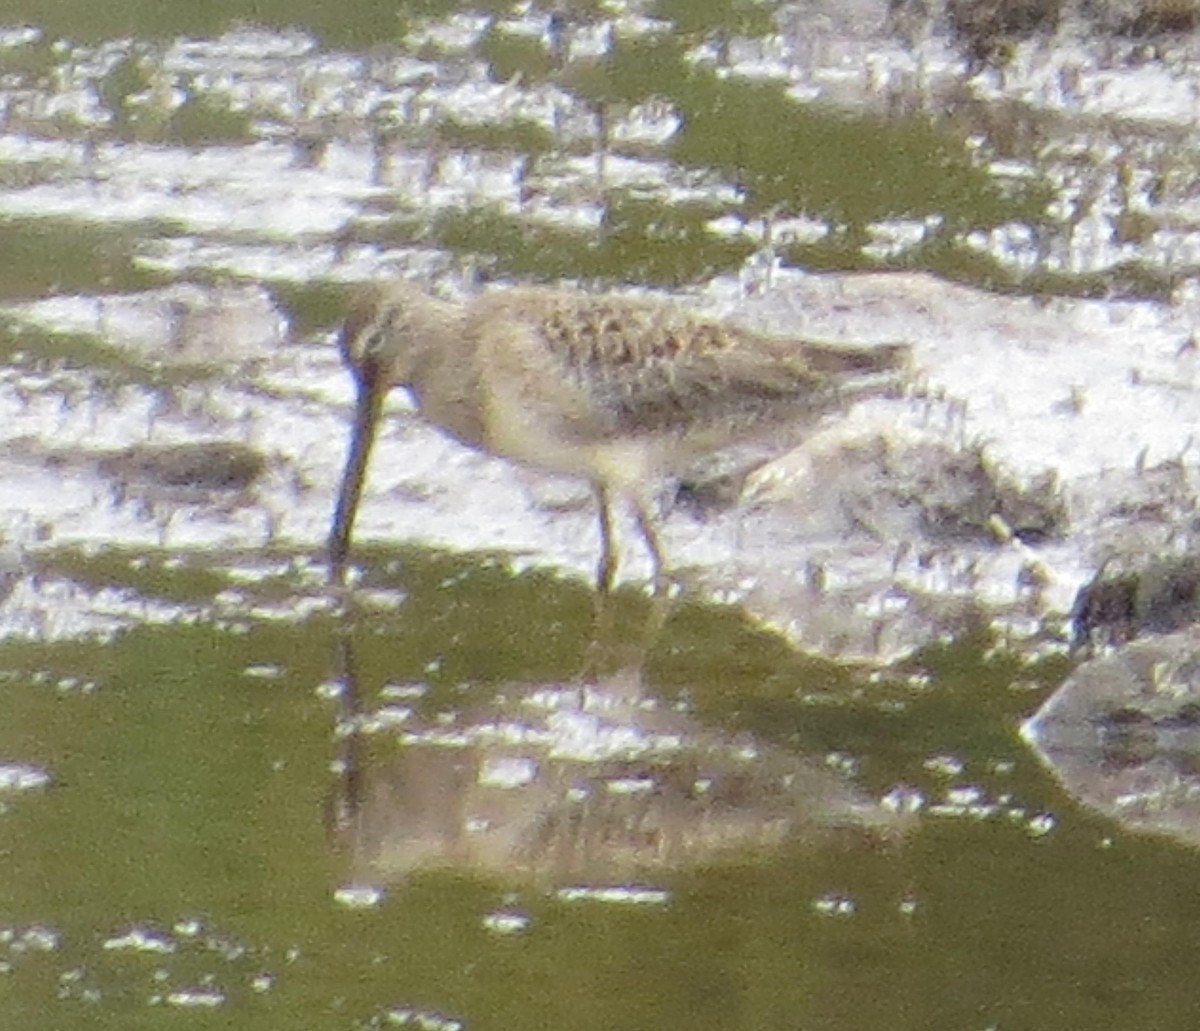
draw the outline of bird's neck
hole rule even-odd
[[[435,302],[414,315],[412,327],[412,345],[407,383],[425,417],[464,443],[477,448],[484,443],[484,400],[476,355],[468,334],[468,327],[460,309],[453,305]]]

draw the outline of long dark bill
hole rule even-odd
[[[344,584],[345,569],[354,523],[364,484],[368,463],[376,435],[387,387],[377,369],[366,366],[355,371],[357,393],[356,408],[351,438],[328,543],[329,578],[331,583]]]

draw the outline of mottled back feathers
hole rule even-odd
[[[472,332],[493,335],[499,322],[509,324],[511,335],[524,334],[527,352],[519,357],[545,379],[556,378],[563,392],[578,391],[581,397],[568,421],[580,436],[679,433],[707,427],[719,433],[747,431],[760,419],[793,406],[799,415],[820,412],[837,405],[839,383],[847,377],[877,371],[860,348],[854,361],[836,369],[825,350],[815,364],[801,344],[760,336],[734,326],[688,314],[675,306],[654,300],[592,295],[556,290],[523,290],[486,296],[471,304]]]
[[[341,341],[351,365],[385,360],[389,383],[413,386],[429,416],[470,443],[487,443],[487,426],[460,428],[466,409],[526,408],[565,443],[645,436],[698,437],[706,447],[753,433],[762,424],[816,416],[839,407],[865,383],[865,392],[879,392],[906,362],[903,349],[816,346],[764,336],[722,322],[693,315],[668,302],[556,289],[518,289],[488,293],[461,305],[436,300],[409,283],[397,283],[370,290],[348,317]]]

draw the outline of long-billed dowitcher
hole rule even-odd
[[[617,567],[613,541],[613,500],[627,499],[651,557],[656,589],[664,586],[664,555],[648,499],[655,486],[716,449],[842,408],[853,398],[894,387],[909,354],[905,346],[843,347],[776,339],[688,313],[671,303],[570,290],[537,288],[500,290],[457,303],[436,299],[411,283],[393,282],[367,288],[354,302],[340,334],[340,348],[358,389],[355,424],[328,545],[331,577],[342,580],[355,516],[384,399],[393,386],[409,386],[424,418],[466,444],[547,471],[586,478],[592,485],[598,503],[601,552],[596,581],[602,594],[611,590]]]

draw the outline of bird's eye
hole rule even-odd
[[[376,327],[364,336],[361,347],[361,358],[377,358],[383,351],[384,338],[387,334],[385,327]]]

